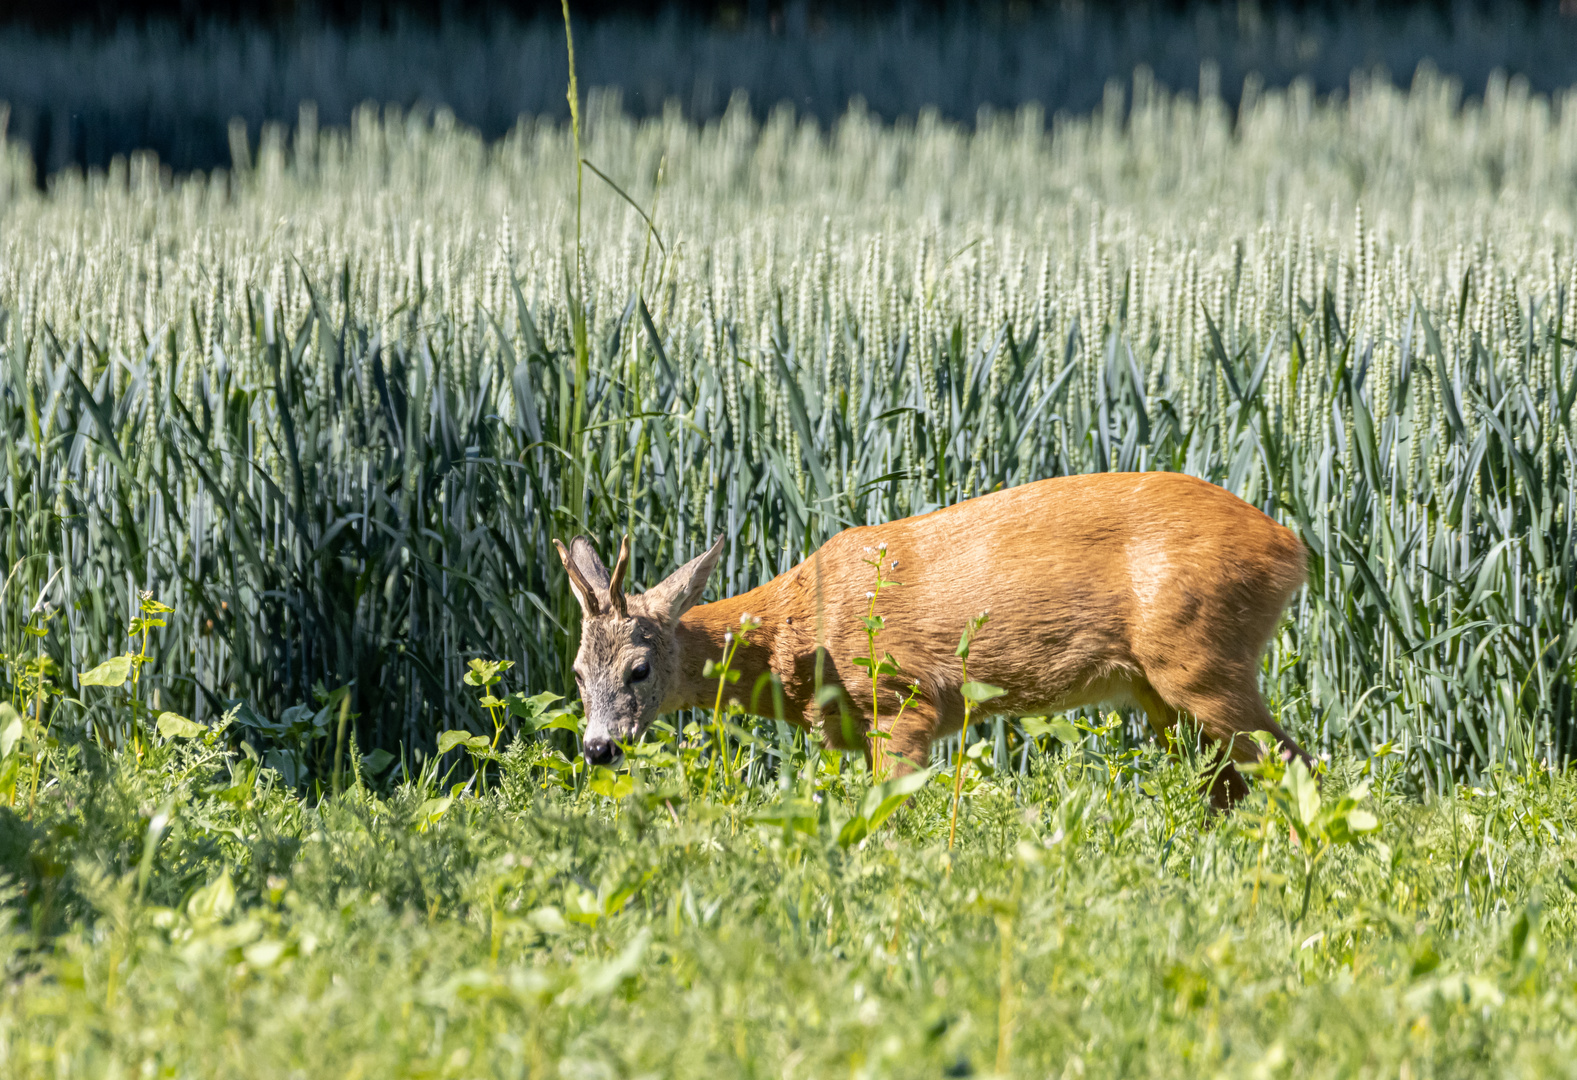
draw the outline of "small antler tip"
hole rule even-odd
[[[627,606],[623,589],[623,583],[628,569],[630,558],[630,539],[627,534],[622,539],[615,565],[609,579],[607,594],[610,605],[622,616],[627,615]]]

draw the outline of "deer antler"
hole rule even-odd
[[[630,556],[630,538],[626,534],[622,540],[618,556],[609,578],[607,589],[608,604],[622,617],[628,617],[627,604],[622,585],[628,568]]]
[[[587,578],[582,568],[572,556],[572,550],[555,537],[552,541],[556,548],[569,578],[571,589],[580,605],[584,615],[590,617],[600,614],[600,605],[596,588]]]

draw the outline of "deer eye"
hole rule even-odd
[[[638,661],[631,670],[631,681],[634,682],[644,681],[650,674],[650,668],[646,661]]]

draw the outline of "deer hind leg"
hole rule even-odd
[[[1251,762],[1259,760],[1260,754],[1252,733],[1264,732],[1273,737],[1283,758],[1289,760],[1296,757],[1312,770],[1315,765],[1311,757],[1271,715],[1258,690],[1255,680],[1251,676],[1232,691],[1221,695],[1209,705],[1201,704],[1201,710],[1209,710],[1211,717],[1207,719],[1205,711],[1198,712],[1205,733],[1224,745],[1230,745],[1232,755],[1236,761]]]
[[[909,702],[894,722],[900,698],[886,698],[879,719],[880,728],[888,737],[882,740],[880,765],[889,779],[927,768],[931,744],[939,735],[941,711],[930,697],[922,693]],[[830,706],[822,713],[819,727],[824,745],[833,749],[847,751],[858,749],[862,752],[868,770],[874,771],[879,765],[874,749],[878,741],[869,736],[871,721],[867,703],[844,698],[841,709]],[[807,710],[807,716],[813,716],[813,710]],[[807,725],[817,728],[813,721]]]
[[[932,744],[941,732],[941,714],[934,702],[922,694],[906,707],[891,728],[885,719],[881,725],[891,736],[885,743],[883,752],[891,778],[901,776],[927,768]]]
[[[1156,735],[1174,753],[1178,752],[1175,742],[1175,729],[1181,713],[1190,710],[1180,710],[1172,706],[1145,680],[1135,680],[1132,690],[1133,698],[1143,708]],[[1212,806],[1218,810],[1226,810],[1248,793],[1247,784],[1218,743],[1212,770],[1213,778],[1207,789]]]
[[[1251,763],[1259,760],[1260,752],[1252,733],[1263,731],[1275,738],[1284,756],[1297,756],[1312,768],[1312,761],[1307,753],[1271,716],[1258,690],[1251,667],[1242,677],[1221,683],[1206,690],[1178,686],[1144,687],[1153,701],[1145,700],[1137,686],[1136,692],[1155,726],[1160,712],[1169,728],[1180,711],[1196,716],[1205,735],[1217,745],[1222,759],[1210,792],[1211,802],[1217,809],[1228,809],[1248,793],[1247,784],[1232,763]]]

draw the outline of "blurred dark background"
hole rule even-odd
[[[1086,111],[1100,103],[1110,79],[1126,83],[1141,63],[1166,87],[1198,91],[1205,62],[1220,74],[1210,80],[1233,105],[1251,72],[1273,87],[1307,77],[1321,94],[1343,91],[1355,70],[1380,71],[1404,86],[1426,60],[1477,94],[1496,70],[1525,77],[1535,91],[1552,92],[1577,82],[1577,0],[1434,3],[1036,3],[1031,0],[811,2],[807,0],[644,2],[573,0],[581,86],[617,86],[627,111],[651,115],[671,100],[698,120],[718,116],[740,90],[759,114],[782,102],[829,123],[857,96],[889,120],[931,106],[951,118],[971,123],[982,107],[1011,109],[1033,100],[1050,111]],[[232,117],[244,118],[254,137],[265,120],[295,121],[301,101],[317,102],[320,124],[344,124],[360,102],[442,105],[489,136],[500,136],[523,113],[564,115],[567,67],[559,2],[465,0],[0,0],[0,122],[32,148],[40,180],[60,168],[103,166],[115,155],[147,147],[179,171],[228,165],[227,126]]]

